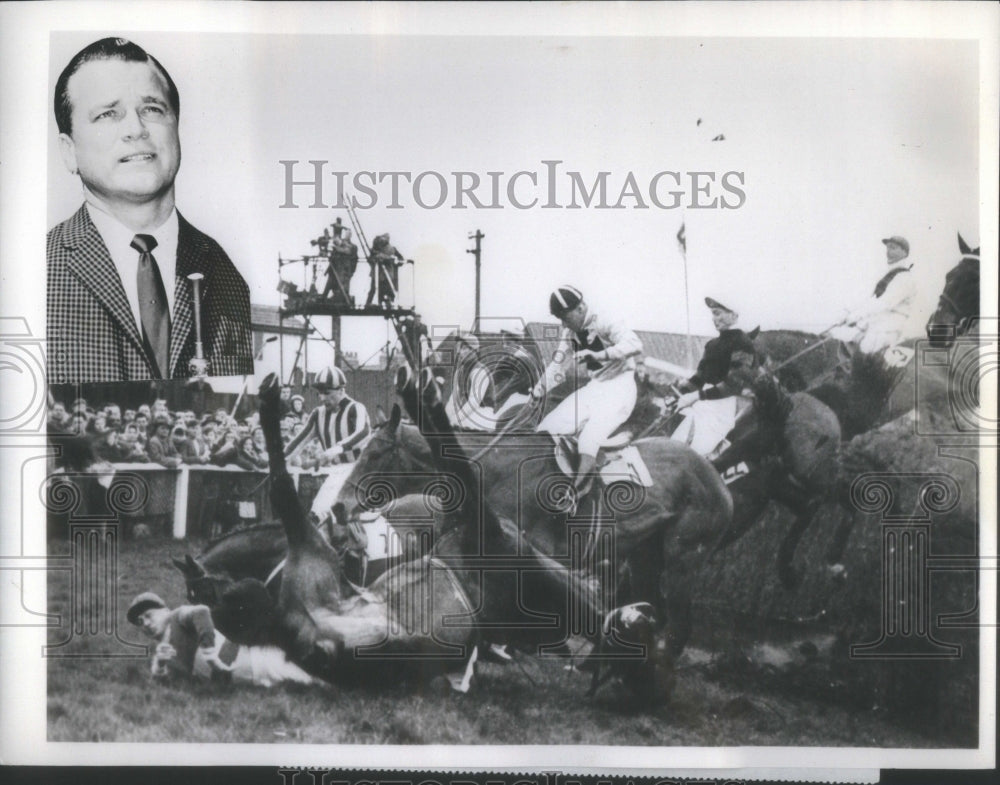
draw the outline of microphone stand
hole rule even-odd
[[[187,276],[192,286],[192,293],[195,327],[195,355],[190,362],[190,375],[200,383],[208,377],[208,363],[204,355],[201,319],[201,304],[200,283],[204,276],[200,273],[192,273]]]

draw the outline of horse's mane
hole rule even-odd
[[[773,374],[763,373],[755,380],[752,386],[752,391],[754,395],[754,405],[757,413],[763,423],[772,426],[778,426],[783,423],[791,409],[792,404],[788,394],[782,387],[779,381]]]
[[[851,360],[848,380],[841,382],[831,381],[807,391],[831,408],[840,420],[844,438],[849,438],[869,430],[876,425],[887,401],[898,383],[905,369],[890,367],[881,353],[856,352]]]

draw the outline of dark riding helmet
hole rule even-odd
[[[583,300],[583,294],[576,288],[569,285],[562,285],[553,291],[550,297],[550,311],[553,316],[561,319],[563,315],[577,307]]]

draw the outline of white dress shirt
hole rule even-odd
[[[151,253],[156,261],[164,285],[171,319],[173,315],[175,295],[175,276],[178,239],[178,221],[176,209],[172,210],[165,222],[154,231],[136,232],[121,224],[118,220],[88,200],[86,204],[89,215],[99,232],[117,270],[140,333],[142,329],[139,305],[137,275],[139,252],[130,246],[137,233],[152,235],[158,243]]]

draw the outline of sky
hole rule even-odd
[[[266,35],[127,32],[165,65],[180,89],[183,160],[177,183],[177,205],[186,218],[220,242],[251,286],[251,301],[278,306],[277,259],[308,253],[311,241],[344,210],[310,208],[312,189],[295,189],[296,208],[285,208],[285,168],[279,161],[296,161],[294,179],[311,178],[310,160],[326,160],[325,201],[334,202],[334,171],[376,171],[439,172],[452,181],[450,200],[438,209],[421,208],[404,182],[398,209],[391,209],[388,182],[378,187],[378,205],[357,212],[367,237],[390,231],[393,243],[416,264],[402,271],[402,298],[442,331],[471,324],[474,311],[474,267],[469,232],[483,231],[482,316],[492,319],[548,320],[548,294],[564,281],[578,286],[597,311],[622,317],[636,329],[712,334],[705,295],[738,309],[742,326],[822,331],[867,296],[885,269],[884,237],[901,234],[909,240],[925,314],[933,307],[947,271],[959,260],[956,232],[979,245],[979,95],[977,45],[968,41],[906,39],[550,37]],[[631,171],[643,193],[657,171],[714,172],[716,181],[707,197],[742,203],[735,209],[635,208],[631,198],[624,209],[543,209],[545,186],[534,189],[522,178],[516,198],[540,197],[539,206],[520,211],[501,190],[503,209],[454,209],[452,171],[503,172],[502,182],[521,169],[544,175],[548,160],[561,161],[557,203],[570,203],[566,171],[577,171],[588,186],[605,170],[613,204]],[[69,216],[81,202],[80,185],[62,166],[50,116],[48,225]],[[363,359],[387,339],[387,326],[379,319],[347,319],[343,346]],[[104,32],[51,34],[50,85],[71,55]],[[719,188],[720,177],[739,171],[744,200]],[[432,204],[438,189],[430,175],[420,192]],[[675,238],[683,221],[687,239],[686,261]],[[359,273],[353,292],[363,299],[367,283]]]

